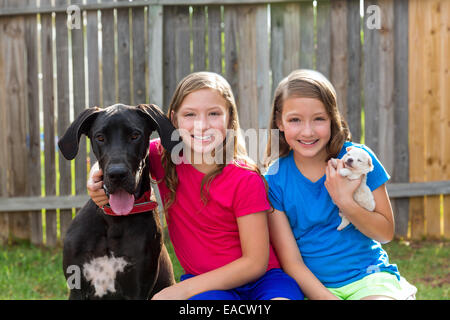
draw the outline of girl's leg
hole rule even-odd
[[[304,296],[295,280],[288,275],[281,269],[271,269],[259,279],[251,284],[247,285],[249,291],[248,298],[250,300],[303,300]]]
[[[387,296],[377,295],[371,295],[373,296],[369,296],[361,298],[360,300],[394,300],[396,299]]]
[[[194,296],[188,299],[191,300],[240,300],[240,296],[233,290],[228,290],[224,291],[218,290],[213,290],[211,291],[207,291]]]

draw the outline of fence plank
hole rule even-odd
[[[2,81],[0,83],[0,197],[8,197],[7,186],[7,173],[8,169],[7,154],[7,141],[6,137],[7,121],[6,122],[7,115],[7,111],[5,99],[6,95],[4,92],[3,85],[6,83],[3,79],[5,79],[3,63],[5,61],[3,57],[3,50],[0,50],[0,78]],[[9,218],[8,214],[0,214],[0,245],[6,244],[8,242],[9,234]],[[0,20],[0,28],[6,23],[4,18]],[[0,41],[4,43],[3,39],[4,35],[0,32]]]
[[[9,74],[10,77],[8,86],[9,104],[11,113],[9,118],[11,131],[9,136],[13,150],[8,152],[11,159],[11,173],[14,180],[11,191],[16,195],[26,195],[28,192],[28,172],[24,172],[27,168],[28,149],[27,146],[27,120],[28,108],[27,97],[28,93],[27,84],[27,72],[26,65],[20,62],[26,61],[25,22],[24,17],[15,17],[11,31],[15,32],[12,47],[17,57],[8,61],[10,61],[15,71]],[[30,223],[29,212],[21,212],[18,216],[10,217],[10,222],[12,237],[25,240],[30,240]],[[15,1],[9,0],[9,4],[18,5]],[[19,62],[18,65],[15,61]]]
[[[208,51],[209,71],[217,73],[222,75],[222,41],[221,34],[222,36],[221,27],[221,7],[215,5],[213,6],[208,6]]]
[[[361,52],[361,33],[360,0],[352,0],[347,2],[347,55],[348,67],[347,71],[348,75],[348,81],[347,94],[345,98],[347,106],[347,113],[346,118],[351,131],[353,141],[360,142],[361,138]]]
[[[279,4],[272,4],[271,7],[271,31],[270,29],[271,36],[270,57],[270,61],[272,72],[272,81],[271,96],[272,100],[275,91],[279,83],[284,77],[283,68],[283,47],[284,43],[283,22],[283,12],[284,6]],[[293,54],[297,54],[298,52],[293,52]]]
[[[441,124],[440,106],[442,91],[443,89],[440,82],[440,69],[442,60],[450,58],[441,56],[440,29],[440,6],[439,1],[428,1],[425,13],[425,40],[423,44],[425,48],[426,63],[425,68],[427,71],[423,83],[426,94],[425,98],[427,109],[425,113],[425,141],[426,145],[425,152],[425,176],[428,182],[442,178],[441,155],[441,146],[444,142],[441,135]],[[426,231],[427,237],[440,238],[440,196],[427,196],[425,199],[425,209]]]
[[[70,124],[70,100],[69,77],[69,60],[67,18],[66,13],[56,13],[55,18],[56,45],[57,81],[57,101],[58,119],[57,128],[58,136],[61,137]],[[71,194],[72,179],[71,174],[71,162],[66,160],[59,152],[59,172],[60,176],[59,185],[59,194],[63,196]],[[60,229],[61,241],[63,241],[72,219],[72,209],[60,209]],[[61,0],[54,3],[57,5],[67,4],[67,0]]]
[[[164,102],[163,97],[164,93],[163,64],[163,6],[152,6],[154,5],[148,7],[148,35],[149,39],[148,70],[148,78],[149,87],[148,94],[149,96],[148,101],[157,105],[163,109]]]
[[[367,17],[364,24],[364,46],[363,50],[364,54],[364,77],[363,81],[364,99],[365,127],[365,144],[371,148],[377,155],[379,151],[378,143],[378,129],[377,124],[379,120],[378,98],[380,81],[379,80],[379,74],[378,70],[380,65],[379,62],[379,32],[375,29],[368,29]],[[371,5],[377,5],[377,1],[364,1],[364,11],[367,12],[367,7]]]
[[[132,8],[132,21],[133,43],[132,51],[133,65],[133,71],[132,69],[133,79],[132,83],[133,91],[131,102],[134,105],[146,103],[146,61],[147,59],[145,55],[146,47],[145,31],[145,15],[144,8]]]
[[[348,86],[348,54],[347,39],[348,35],[347,26],[347,2],[342,0],[331,1],[331,39],[332,43],[331,50],[331,69],[330,80],[336,90],[338,106],[342,115],[348,120],[347,104],[346,102]]]
[[[409,79],[408,83],[409,89],[409,116],[410,176],[410,182],[422,182],[424,177],[424,167],[425,163],[424,152],[424,122],[425,104],[423,100],[423,82],[416,79],[424,79],[424,74],[426,71],[423,65],[425,57],[425,47],[415,45],[423,40],[425,36],[424,29],[424,20],[422,16],[425,9],[423,1],[417,0],[410,0],[409,5],[409,60],[408,64],[409,68]],[[420,239],[425,235],[424,198],[422,197],[410,198],[411,238],[416,239]]]
[[[300,5],[300,68],[314,69],[314,11],[313,2],[312,1],[308,2],[301,2]]]
[[[409,181],[409,146],[408,102],[408,7],[408,0],[401,0],[394,3],[394,42],[395,46],[394,59],[395,106],[394,115],[395,120],[394,133],[396,139],[394,157],[394,169],[392,173],[392,181],[403,183]],[[395,235],[401,237],[408,237],[409,207],[409,199],[395,199],[392,204],[395,220]]]
[[[35,197],[22,197],[0,198],[0,212],[11,211],[14,215],[16,211],[45,209],[52,210],[60,208],[63,209],[78,208],[82,208],[89,199],[89,195],[76,195],[74,196],[57,196]]]
[[[37,15],[30,15],[25,17],[25,34],[26,50],[28,94],[28,121],[29,127],[28,132],[29,136],[28,167],[29,176],[28,181],[28,195],[35,196],[41,195],[41,174],[40,151],[39,96],[38,70]],[[41,209],[30,213],[30,236],[32,244],[42,244],[43,240],[42,221],[42,216]],[[29,0],[27,4],[31,7],[35,7],[37,3],[33,0]]]
[[[164,16],[163,20],[164,26],[164,35],[171,35],[164,37],[164,107],[164,111],[168,110],[168,105],[178,83],[185,76],[190,73],[190,54],[185,54],[190,52],[190,39],[189,16],[189,6],[178,6],[176,7],[164,7]]]
[[[379,30],[379,59],[380,64],[378,68],[380,85],[379,83],[378,104],[379,114],[377,126],[378,142],[378,157],[388,172],[392,173],[394,168],[394,147],[395,143],[394,138],[394,89],[395,85],[394,80],[394,48],[393,43],[394,39],[393,26],[393,4],[393,0],[379,0],[378,4],[381,10],[382,21],[381,22],[381,30]]]
[[[82,26],[80,29],[71,29],[72,49],[73,91],[73,97],[74,115],[75,117],[86,108],[85,73],[84,48],[84,39],[83,35],[84,29]],[[86,141],[86,137],[82,136],[80,139],[78,155],[75,159],[75,189],[77,194],[86,194],[86,186],[87,166],[86,162],[87,156]]]
[[[238,7],[228,6],[224,6],[224,21],[225,43],[225,75],[232,89],[237,105],[239,105],[238,76],[238,58],[237,41],[238,34],[237,15]]]
[[[6,54],[5,50],[6,48],[7,35],[4,31],[7,24],[10,20],[3,18],[0,21],[0,40],[3,45],[0,48],[0,123],[0,196],[4,197],[8,196],[8,192],[7,188],[8,184],[8,167],[9,169],[7,146],[7,127],[8,123],[7,119],[8,115],[7,111],[6,90],[4,87],[6,83],[6,74],[5,70]],[[6,212],[5,214],[0,214],[0,245],[6,244],[8,242],[9,234],[9,216]],[[6,3],[0,1],[0,9],[6,7]]]
[[[0,37],[2,45],[0,51],[0,60],[5,63],[0,63],[0,94],[4,111],[4,127],[2,132],[5,136],[4,145],[6,153],[3,160],[7,160],[1,165],[5,167],[5,185],[7,189],[3,192],[11,196],[27,195],[27,149],[26,142],[27,96],[26,65],[22,62],[26,61],[25,22],[23,17],[2,18]],[[10,237],[22,239],[30,239],[30,233],[29,216],[28,212],[22,212],[19,216],[4,215],[0,223],[1,231],[0,242],[5,242]],[[7,1],[1,5],[15,5]]]
[[[442,129],[442,135],[444,139],[442,157],[442,163],[444,175],[444,178],[450,180],[450,145],[448,142],[450,135],[450,86],[450,79],[449,75],[450,69],[450,59],[444,59],[450,56],[450,1],[441,1],[441,43],[442,57],[444,57],[442,66],[440,75],[441,77],[442,89],[441,112],[443,116]],[[448,239],[450,238],[450,195],[444,195],[443,200],[443,221],[444,237]]]
[[[240,30],[237,37],[238,43],[238,84],[239,100],[238,107],[240,124],[243,129],[254,128],[258,128],[258,119],[254,115],[258,114],[258,102],[256,81],[257,77],[256,54],[256,36],[255,32],[256,16],[256,8],[251,6],[240,6],[237,15],[237,29]]]
[[[129,8],[122,8],[117,10],[117,51],[118,81],[118,102],[126,104],[131,104],[131,90],[130,86],[131,82],[130,73],[130,33],[129,12]],[[129,1],[127,0],[118,0],[121,1]]]
[[[271,46],[270,51],[272,75],[272,95],[281,80],[294,70],[300,68],[300,59],[301,47],[300,43],[301,39],[300,12],[300,3],[289,3],[287,4],[275,4],[271,5]]]
[[[98,41],[99,37],[98,26],[98,12],[94,10],[95,11],[87,11],[86,15],[87,21],[86,30],[87,50],[88,77],[88,106],[100,106],[100,87],[99,52]],[[87,0],[87,4],[93,3],[97,3],[97,0]],[[90,157],[94,155],[91,154]]]
[[[387,185],[387,189],[391,198],[416,197],[418,196],[431,195],[450,194],[450,180],[446,180],[444,181],[421,182],[409,183],[393,183],[389,182]]]
[[[206,39],[205,26],[206,22],[205,7],[203,6],[194,6],[192,16],[192,23],[193,61],[193,70],[194,72],[206,70]]]
[[[329,79],[330,79],[331,69],[331,4],[329,0],[319,0],[317,3],[317,39],[316,62],[316,69]]]
[[[100,106],[100,81],[99,56],[98,39],[99,35],[98,24],[98,13],[96,10],[86,11],[87,24],[86,27],[87,56],[88,80],[88,106]],[[87,142],[89,147],[88,164],[88,171],[90,168],[91,163],[95,162],[95,158],[89,139]],[[87,3],[97,3],[97,0],[87,0]]]
[[[163,17],[163,35],[171,34],[171,37],[163,36],[163,44],[164,74],[163,80],[164,82],[163,105],[162,107],[164,112],[168,110],[170,100],[175,90],[177,84],[176,71],[176,26],[175,22],[176,18],[176,7],[163,7],[164,16]]]
[[[101,62],[102,68],[102,101],[103,106],[108,106],[114,104],[117,98],[116,91],[116,76],[115,53],[115,36],[114,9],[110,9],[108,10],[102,10],[101,13],[102,35],[102,58]]]
[[[269,28],[267,18],[268,11],[267,6],[263,5],[258,7],[256,14],[256,26],[255,24],[256,32],[256,48],[257,56],[256,54],[257,75],[256,80],[258,103],[258,125],[255,129],[261,128],[262,129],[267,129],[269,124],[270,118],[271,104],[270,100],[271,96],[270,79],[270,53],[268,37]],[[262,164],[264,154],[265,146],[261,145],[262,149],[259,155]]]
[[[44,139],[45,147],[44,151],[45,161],[45,192],[46,196],[54,196],[56,192],[55,154],[55,126],[54,128],[55,119],[54,114],[55,110],[54,106],[53,73],[53,57],[52,53],[53,49],[52,32],[52,17],[49,13],[41,16],[41,47],[42,69],[42,85],[44,124]],[[46,244],[49,246],[55,246],[57,242],[57,218],[55,210],[46,210],[45,214],[46,224]]]

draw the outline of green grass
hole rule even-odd
[[[25,243],[19,243],[13,245],[0,247],[0,299],[67,299],[68,291],[62,271],[62,248],[51,249],[38,247]],[[397,264],[401,273],[407,280],[418,288],[417,299],[449,299],[450,279],[450,268],[449,264],[450,250],[450,241],[424,242],[414,242],[394,241],[384,246],[389,255],[390,261]],[[176,258],[170,243],[166,242],[174,267],[175,278],[178,282],[183,271]]]
[[[450,299],[450,242],[448,241],[420,241],[415,242],[405,241],[394,241],[382,247],[388,252],[391,263],[397,264],[401,275],[418,288],[417,299],[426,300],[434,299],[445,300]]]
[[[67,299],[69,291],[63,274],[62,261],[62,247],[52,248],[39,247],[26,243],[17,243],[7,246],[0,246],[0,300],[30,300],[41,299],[56,300]],[[173,248],[170,241],[166,241],[166,245],[173,264],[174,270],[175,278],[178,282],[180,277],[184,272],[175,256]]]

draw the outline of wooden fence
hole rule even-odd
[[[75,115],[87,107],[95,105],[155,103],[166,109],[177,82],[192,71],[209,70],[223,74],[230,83],[236,96],[242,128],[267,128],[273,91],[278,82],[291,71],[298,68],[317,69],[327,76],[336,87],[341,110],[347,118],[355,141],[362,141],[374,150],[392,177],[388,187],[394,206],[397,236],[414,238],[450,236],[450,137],[449,26],[450,1],[387,0],[365,1],[362,9],[359,0],[340,1],[220,0],[146,0],[130,1],[94,0],[40,0],[38,7],[35,0],[0,0],[0,242],[17,238],[30,239],[32,243],[53,246],[61,241],[76,211],[86,200],[86,178],[92,156],[84,137],[77,158],[70,162],[61,157],[54,142],[66,129]],[[70,4],[81,13],[80,28],[73,28],[77,20],[70,16],[71,29],[67,25],[67,9]],[[375,19],[378,11],[381,24],[378,30],[368,19]],[[360,10],[366,13],[361,19]]]

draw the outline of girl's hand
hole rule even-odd
[[[91,169],[87,183],[88,194],[94,202],[95,202],[97,206],[101,207],[108,204],[109,200],[103,188],[102,189],[103,183],[102,179],[103,177],[103,173],[96,163]]]
[[[344,167],[342,159],[336,159],[337,163],[337,167],[334,166],[331,160],[328,163],[326,170],[326,178],[325,185],[333,201],[345,215],[345,207],[349,204],[354,202],[353,197],[354,193],[361,183],[362,179],[350,180],[348,178],[340,176],[339,171]]]
[[[187,294],[187,289],[183,282],[181,282],[174,285],[165,288],[156,294],[150,299],[152,300],[186,300],[191,297]]]

